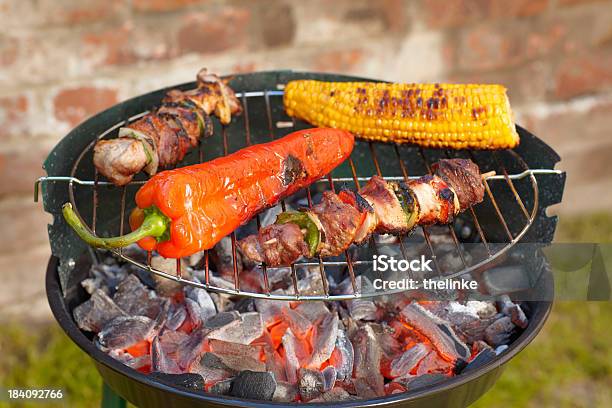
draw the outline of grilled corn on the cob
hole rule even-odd
[[[317,126],[338,128],[350,131],[360,138],[373,141],[411,143],[426,147],[488,149],[512,148],[519,143],[505,86],[497,85],[455,84],[404,84],[357,82],[325,82],[310,80],[296,80],[288,83],[285,89],[284,100],[285,109],[290,116],[297,117]]]

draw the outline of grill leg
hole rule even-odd
[[[126,401],[117,394],[103,381],[102,394],[102,399],[101,408],[126,408]]]

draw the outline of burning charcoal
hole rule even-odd
[[[240,320],[240,313],[233,311],[231,312],[221,312],[213,316],[206,320],[204,326],[209,329],[217,329],[221,327],[225,326],[235,321]]]
[[[290,268],[286,267],[282,267],[278,268],[267,268],[268,284],[270,288],[287,288],[291,284],[292,280],[292,273]],[[256,270],[257,276],[259,276],[259,283],[262,288],[266,288],[265,283],[263,271]]]
[[[212,263],[214,263],[216,270],[221,276],[233,276],[234,270],[234,260],[232,248],[232,241],[230,237],[226,236],[217,243],[210,252],[210,256]],[[239,274],[243,270],[242,257],[237,251],[236,253],[236,270]]]
[[[469,348],[459,339],[449,324],[436,316],[432,314],[416,303],[412,303],[403,308],[400,314],[401,318],[412,327],[430,340],[438,352],[451,362],[459,359],[466,360],[469,358],[470,354]]]
[[[201,326],[203,322],[202,319],[204,317],[204,313],[198,303],[193,300],[189,298],[185,298],[185,308],[187,312],[187,316],[194,327],[196,328]]]
[[[383,332],[378,335],[379,343],[383,353],[384,353],[385,357],[392,360],[393,359],[400,356],[404,351],[406,344],[397,340],[392,330],[387,325],[383,330]]]
[[[456,360],[456,362],[452,363],[445,360],[441,358],[439,354],[435,351],[430,351],[420,362],[416,371],[416,375],[434,374],[439,373],[444,374],[453,373],[456,366],[462,368],[463,368],[465,364],[465,360],[461,359]]]
[[[169,309],[166,321],[166,326],[169,330],[176,331],[184,322],[187,316],[187,311],[184,305],[180,304],[172,304]]]
[[[345,302],[347,308],[352,318],[356,320],[373,321],[378,320],[378,309],[376,305],[372,300],[359,298],[361,299],[350,300]],[[356,285],[358,293],[372,293],[375,291],[373,286],[369,279],[363,276],[356,280]],[[348,294],[352,294],[353,292],[351,280],[347,278],[340,286],[343,288],[341,293]]]
[[[324,302],[303,302],[296,306],[294,310],[299,313],[313,323],[329,313],[329,309],[327,307]]]
[[[518,327],[525,329],[528,325],[528,320],[521,307],[513,302],[511,300],[508,295],[502,295],[500,301],[498,301],[498,305],[501,312],[505,315],[511,318],[512,323]]]
[[[336,370],[337,380],[339,381],[346,382],[350,380],[353,371],[354,353],[353,346],[347,337],[344,330],[339,329],[338,332],[335,347],[330,358],[330,362]]]
[[[413,376],[401,379],[395,379],[399,382],[407,387],[411,391],[444,381],[448,379],[448,377],[444,375],[440,374],[424,374],[426,375]]]
[[[82,285],[88,293],[93,294],[98,288],[109,295],[113,294],[116,287],[127,275],[127,269],[120,266],[117,263],[112,257],[108,257],[102,263],[94,264],[90,269],[90,273],[93,277],[85,280],[81,283]]]
[[[179,367],[186,371],[191,371],[192,368],[198,361],[203,354],[206,346],[205,341],[204,341],[209,330],[202,328],[199,329],[195,330],[183,341],[181,343],[177,352]]]
[[[282,338],[282,343],[285,353],[285,369],[287,381],[292,384],[296,384],[298,380],[297,372],[301,365],[302,361],[305,361],[308,357],[305,345],[295,336],[290,328],[288,328]]]
[[[186,289],[186,294],[188,298],[196,302],[201,309],[200,320],[203,322],[212,316],[214,316],[217,312],[215,305],[210,295],[205,290],[200,288],[191,287]]]
[[[228,368],[219,357],[212,353],[208,352],[203,354],[197,363],[192,366],[192,371],[202,376],[206,384],[214,383],[234,377],[237,373],[235,371]]]
[[[214,275],[210,275],[209,279],[210,285],[225,289],[234,290],[235,290],[235,286],[233,282]]]
[[[99,288],[93,294],[90,299],[75,308],[73,314],[75,321],[80,329],[91,332],[97,333],[110,321],[119,316],[128,316],[125,312],[116,305],[110,297]]]
[[[284,364],[284,359],[278,353],[271,345],[265,345],[264,348],[265,358],[266,370],[273,373],[277,381],[287,381]]]
[[[244,297],[234,304],[234,310],[241,313],[253,312],[256,311],[255,302],[256,301],[252,298],[248,297]]]
[[[213,339],[242,344],[249,344],[263,334],[264,328],[260,313],[256,312],[241,314],[240,319],[214,330],[209,334],[208,338]]]
[[[466,373],[481,368],[496,357],[496,353],[490,349],[483,350],[475,356],[461,372],[462,373]]]
[[[122,350],[114,349],[115,350],[110,350],[109,355],[129,367],[135,370],[149,372],[152,366],[151,355],[147,354],[135,357],[129,353]]]
[[[391,382],[386,384],[385,385],[385,393],[386,395],[390,395],[407,392],[406,391],[406,387],[399,383],[394,381]]]
[[[169,374],[160,372],[152,372],[149,376],[154,379],[158,381],[172,386],[176,386],[185,388],[193,390],[202,390],[204,387],[204,382],[202,376],[194,373],[173,374]]]
[[[243,356],[233,355],[227,355],[217,355],[226,367],[232,370],[237,372],[247,370],[257,372],[266,372],[266,364],[258,359]]]
[[[258,360],[260,356],[261,352],[261,346],[251,345],[247,345],[236,343],[232,343],[218,340],[214,339],[209,339],[209,344],[211,351],[218,355],[231,355],[248,358],[254,359]]]
[[[336,387],[331,390],[323,394],[319,397],[309,401],[313,403],[318,402],[333,402],[342,401],[355,400],[358,398],[351,395],[344,389],[340,387]]]
[[[155,290],[160,296],[171,297],[179,293],[183,290],[183,285],[176,281],[154,274],[150,274],[153,278]],[[172,275],[176,274],[176,260],[159,256],[155,256],[151,258],[151,267],[158,270],[168,273]],[[182,270],[188,270],[182,260]]]
[[[352,318],[356,320],[374,321],[378,319],[378,309],[373,301],[365,299],[357,299],[353,300],[347,300],[346,305]]]
[[[353,337],[352,341],[355,355],[354,368],[354,378],[363,381],[368,386],[359,388],[362,392],[358,391],[358,395],[363,396],[368,393],[366,388],[369,388],[376,396],[380,396],[384,395],[384,380],[380,371],[380,367],[382,352],[379,346],[375,333],[370,325],[365,325],[359,328]],[[358,382],[353,381],[356,387]]]
[[[286,403],[291,402],[295,402],[296,398],[297,398],[298,390],[296,386],[292,384],[286,382],[282,382],[278,381],[277,386],[272,398],[272,401],[277,402],[284,402]]]
[[[494,322],[486,328],[485,333],[485,341],[493,347],[496,347],[508,343],[515,329],[515,325],[512,323],[511,318],[507,316],[503,316]]]
[[[338,333],[338,327],[339,319],[337,314],[329,314],[323,318],[318,325],[314,326],[313,352],[310,360],[306,367],[313,369],[318,369],[325,361],[329,359],[335,347]]]
[[[119,316],[107,323],[102,330],[98,333],[97,338],[98,343],[103,347],[109,349],[125,349],[142,341],[151,341],[155,335],[155,330],[156,322],[145,316]]]
[[[312,328],[312,323],[305,317],[298,312],[291,308],[286,306],[281,309],[282,315],[289,324],[293,332],[297,337],[302,339],[306,337],[309,333]]]
[[[234,397],[267,401],[271,401],[275,392],[277,384],[273,374],[266,372],[255,372],[246,370],[239,373],[237,377],[233,381],[230,393]]]
[[[432,302],[423,307],[442,319],[448,321],[455,332],[464,342],[471,343],[483,339],[485,328],[494,321],[497,311],[493,303],[489,302],[475,301],[469,301],[464,304],[453,301],[451,302]]]
[[[309,269],[307,274],[303,278],[298,281],[298,293],[305,295],[324,295],[326,294],[320,274],[317,267],[317,272],[312,271]]]
[[[158,316],[162,308],[161,299],[156,296],[155,292],[147,289],[135,275],[130,274],[118,285],[117,290],[113,298],[113,300],[119,307],[130,315],[137,316],[135,315],[144,316],[154,319]]]
[[[232,377],[231,379],[223,380],[217,382],[209,388],[209,392],[214,394],[223,395],[229,395],[230,393],[231,387],[234,379]]]
[[[264,324],[268,326],[280,320],[281,316],[281,310],[287,303],[283,301],[263,299],[255,299],[256,310],[261,314]]]
[[[324,382],[323,391],[326,392],[330,391],[334,386],[336,381],[337,375],[336,371],[334,367],[330,365],[326,367],[326,368],[322,370],[322,374],[324,379]]]
[[[356,395],[362,399],[368,399],[375,398],[385,394],[379,394],[375,391],[372,385],[370,380],[365,378],[353,378],[353,384],[355,391]],[[383,386],[383,393],[384,393],[384,384]]]
[[[221,311],[226,310],[224,311],[234,310],[234,302],[231,296],[225,294],[213,293],[209,293],[210,296],[217,310]],[[243,311],[246,312],[248,311]]]
[[[395,378],[408,375],[417,365],[431,350],[423,343],[418,343],[393,360],[390,365],[390,370],[389,374],[390,378]]]
[[[153,341],[151,347],[151,356],[152,370],[159,372],[171,374],[180,374],[182,371],[175,360],[170,357],[168,352],[164,348],[160,339],[158,335]]]
[[[301,398],[306,402],[318,397],[324,392],[325,384],[325,380],[323,375],[320,371],[301,368],[299,370],[299,381],[298,386]]]
[[[473,343],[472,348],[472,355],[477,354],[482,351],[485,350],[492,350],[491,346],[490,346],[484,341],[480,340]]]

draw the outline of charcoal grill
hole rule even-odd
[[[72,308],[85,299],[79,284],[92,261],[97,262],[98,253],[83,243],[69,228],[61,216],[61,205],[70,201],[81,219],[93,233],[101,236],[123,234],[134,194],[145,181],[142,175],[121,189],[100,178],[92,165],[92,149],[98,139],[115,137],[120,127],[139,118],[159,103],[167,88],[122,102],[84,122],[67,135],[50,154],[44,165],[48,175],[36,181],[36,199],[41,185],[45,210],[53,215],[53,224],[48,227],[53,256],[47,270],[47,291],[51,307],[60,324],[73,340],[93,358],[106,382],[123,397],[141,406],[175,406],[185,404],[193,406],[267,406],[271,404],[195,393],[163,385],[123,365],[96,349],[91,342],[76,326],[71,316]],[[431,278],[448,278],[483,272],[501,260],[520,242],[548,243],[552,240],[557,218],[546,216],[546,207],[560,202],[566,175],[553,168],[560,158],[554,151],[525,129],[516,126],[521,138],[521,145],[512,150],[488,152],[476,151],[449,151],[358,141],[349,160],[304,191],[308,204],[312,205],[314,195],[324,189],[338,189],[343,183],[357,189],[375,173],[389,180],[404,180],[428,173],[430,164],[440,158],[463,157],[474,159],[483,172],[495,171],[496,175],[486,179],[485,202],[470,208],[460,217],[475,230],[468,238],[460,236],[452,225],[446,231],[453,243],[461,266],[455,270],[446,270],[437,263],[435,246],[426,227],[422,231],[428,252],[435,265]],[[243,104],[244,114],[225,127],[216,126],[214,136],[203,141],[198,149],[189,153],[181,165],[197,163],[230,153],[248,145],[272,140],[309,125],[286,116],[282,106],[283,86],[290,80],[304,78],[343,81],[368,79],[328,74],[276,71],[234,76],[230,84]],[[208,251],[204,254],[205,279],[202,283],[183,276],[179,260],[174,275],[150,267],[150,255],[144,264],[118,248],[115,255],[152,273],[186,284],[225,294],[278,300],[331,301],[378,295],[359,291],[356,269],[368,267],[372,260],[355,258],[348,252],[339,258],[302,261],[291,266],[293,293],[275,293],[269,289],[266,265],[260,266],[265,289],[261,293],[242,289],[235,261],[232,288],[211,284]],[[535,337],[550,311],[551,301],[532,302],[530,325],[502,356],[482,368],[416,392],[350,403],[336,403],[332,405],[353,406],[397,404],[419,406],[423,403],[452,406],[464,406],[475,400],[491,386],[500,374],[502,366]],[[296,269],[315,266],[319,270],[323,293],[299,293]],[[328,282],[331,270],[344,269],[350,278],[352,293],[331,293]],[[479,259],[466,259],[466,241],[482,246],[484,256]],[[544,266],[544,279],[540,281],[538,290],[552,292],[552,279]],[[396,243],[402,255],[411,243],[409,236]],[[236,259],[236,234],[231,234],[233,259]],[[261,228],[262,215],[251,221]],[[187,89],[194,87],[194,82],[177,87]]]

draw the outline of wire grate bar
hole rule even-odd
[[[483,231],[478,218],[476,215],[472,205],[469,205],[469,208],[470,214],[474,222],[474,224],[476,228],[481,241],[483,244],[486,250],[488,255],[490,256],[492,255],[486,238]],[[449,151],[447,150],[445,151],[446,157],[450,159],[452,157]]]
[[[272,293],[268,274],[269,268],[262,263],[263,285],[260,293],[241,289],[237,254],[236,235],[232,232],[231,237],[234,285],[211,285],[210,251],[204,251],[204,283],[182,277],[181,264],[177,259],[176,274],[167,273],[151,267],[151,252],[147,253],[146,265],[127,256],[127,251],[113,251],[123,259],[145,270],[175,281],[219,293],[268,299],[287,300],[346,300],[376,295],[371,293],[362,293],[358,290],[354,268],[358,266],[371,267],[373,259],[353,259],[349,252],[345,250],[345,260],[327,260],[321,257],[301,260],[291,266],[291,284],[294,288],[282,293],[276,291]],[[538,192],[536,176],[540,174],[560,174],[560,171],[549,169],[530,169],[516,152],[509,150],[509,155],[522,171],[510,175],[495,153],[501,173],[487,178],[485,182],[486,193],[493,206],[500,225],[508,239],[498,251],[492,253],[483,225],[490,226],[481,223],[471,206],[469,210],[479,237],[489,256],[480,261],[469,265],[463,253],[461,241],[452,227],[448,225],[448,231],[459,254],[464,268],[458,272],[445,271],[439,266],[431,237],[433,232],[422,226],[426,244],[425,251],[430,253],[439,277],[449,278],[484,269],[505,252],[524,235],[535,218],[538,206]],[[105,203],[103,194],[114,191],[115,187],[109,182],[101,179],[94,169],[92,181],[76,177],[80,165],[91,169],[91,164],[82,159],[93,149],[98,139],[115,136],[119,128],[146,115],[146,111],[114,125],[92,140],[75,161],[70,176],[60,177],[41,177],[35,184],[36,198],[40,183],[48,181],[68,182],[69,198],[78,216],[82,218],[75,201],[75,186],[92,187],[91,230],[95,233],[96,227],[107,221],[100,218],[104,212],[98,210],[98,204]],[[276,103],[285,92],[278,90],[263,90],[237,93],[243,105],[244,119],[245,145],[251,145],[253,132],[263,132],[275,140],[275,129],[295,128],[306,124],[294,120],[274,123],[272,114],[277,108]],[[509,186],[522,214],[525,221],[520,232],[513,236],[501,211],[491,186],[494,181],[502,181]],[[380,164],[387,165],[378,158],[376,143],[368,142],[369,152],[377,175],[388,181],[406,181],[416,179],[417,175],[410,176],[398,145],[392,145],[399,165],[396,173],[386,174]],[[357,189],[371,178],[371,174],[359,174],[355,166],[354,158],[349,158],[350,176],[336,177],[329,174],[315,182],[318,187],[335,191],[335,183],[354,183]],[[296,268],[318,268],[324,294],[300,294]],[[327,273],[331,267],[346,267],[354,293],[331,294]],[[251,121],[253,112],[249,110],[249,101],[263,101],[266,117],[260,122]],[[235,130],[236,122],[221,128],[223,153],[229,154],[229,138]],[[122,187],[120,194],[121,218],[119,228],[121,233],[125,230],[127,187]],[[522,195],[512,181],[526,179],[531,182],[532,189]],[[205,141],[201,141],[198,150],[199,163],[205,160]],[[402,255],[407,258],[407,241],[400,237],[399,244]],[[310,187],[305,189],[309,208],[313,207],[313,199]],[[421,155],[429,172],[430,167],[423,148],[416,153]],[[261,216],[257,214],[255,218],[258,231],[261,227]],[[127,184],[138,186],[147,182],[138,180]],[[377,241],[372,238],[374,249],[378,252]],[[284,200],[279,204],[284,211],[287,207]],[[525,203],[533,203],[533,209],[528,209]],[[385,294],[402,292],[398,289]],[[446,156],[450,158],[450,152],[446,151]],[[101,185],[111,187],[101,189]],[[474,155],[469,152],[475,162]]]
[[[499,160],[498,153],[494,151],[493,156],[499,168],[501,168],[504,178],[506,181],[514,196],[524,215],[526,220],[529,220],[529,214],[516,188],[505,167],[501,161]]]
[[[448,224],[447,227],[455,246],[456,250],[459,255],[465,269],[468,265],[465,259],[464,255],[453,227],[451,224]],[[422,158],[425,164],[428,174],[432,174],[431,167],[422,148],[420,148],[419,151]]]
[[[431,255],[432,260],[436,269],[436,271],[440,271],[436,254],[432,245],[428,230],[425,226],[420,226],[428,248]],[[396,150],[398,157],[400,167],[403,174],[403,180],[407,182],[409,179],[408,173],[405,165],[399,154],[399,149]]]

